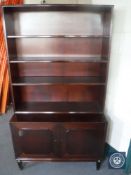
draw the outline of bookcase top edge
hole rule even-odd
[[[58,8],[62,7],[69,8],[67,7],[86,8],[94,9],[99,10],[97,9],[102,10],[106,10],[113,9],[114,7],[114,5],[106,5],[90,4],[26,4],[22,5],[3,5],[2,7],[3,9],[7,9],[12,8],[10,9],[23,8],[35,8],[33,7],[39,8],[54,7],[58,7]]]

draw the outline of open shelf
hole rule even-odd
[[[108,38],[111,36],[105,35],[8,35],[7,38],[9,38],[13,39],[14,37],[14,39],[21,38]]]
[[[108,46],[109,38],[97,37],[80,37],[82,38],[76,37],[65,37],[67,38],[61,37],[56,37],[50,38],[52,37],[45,38],[47,37],[39,38],[35,37],[31,38],[22,37],[20,38],[14,38],[7,39],[9,47],[9,57],[13,56],[24,57],[48,57],[49,55],[54,56],[56,55],[57,56],[60,58],[62,55],[66,57],[74,55],[78,57],[82,55],[87,56],[108,56],[109,51]]]
[[[78,85],[76,84],[83,85],[81,84],[85,85],[87,84],[88,85],[105,85],[105,78],[103,77],[86,77],[82,76],[76,77],[77,76],[73,77],[67,76],[66,77],[62,76],[58,77],[53,77],[54,76],[50,77],[19,77],[14,80],[12,84],[13,86],[17,86],[32,85],[43,85],[60,84],[70,84],[70,85],[74,84]]]
[[[26,103],[22,103],[17,106],[16,109],[15,113],[18,114],[25,114],[29,113],[34,114],[40,114],[61,113],[69,113],[67,114],[76,113],[103,113],[102,108],[97,102],[28,102]]]
[[[38,114],[40,115],[36,114],[16,114],[12,117],[11,122],[93,122],[97,123],[101,122],[105,122],[105,118],[104,118],[103,114]]]
[[[83,55],[77,56],[79,55],[70,56],[66,55],[68,56],[58,55],[60,56],[54,56],[50,57],[52,56],[46,57],[15,57],[10,59],[10,63],[19,63],[34,62],[34,63],[37,62],[100,62],[104,63],[108,62],[108,58],[105,56],[106,57],[97,56],[93,56]]]

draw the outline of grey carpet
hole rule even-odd
[[[14,155],[12,143],[9,126],[8,123],[10,118],[13,112],[11,107],[6,114],[2,116],[0,116],[0,175],[97,175],[124,175],[123,170],[114,170],[108,169],[107,159],[104,163],[103,163],[100,170],[98,171],[96,171],[95,163],[89,162],[43,162],[31,163],[27,165],[25,169],[21,171],[18,167],[14,158]]]

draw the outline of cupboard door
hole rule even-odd
[[[16,123],[11,124],[12,134],[14,142],[14,145],[16,153],[16,157],[23,156],[33,157],[32,156],[38,157],[36,156],[43,157],[53,157],[55,156],[57,152],[56,148],[56,138],[55,133],[56,135],[55,129],[55,125],[51,123],[40,123],[36,122],[32,123],[31,122],[29,123]]]
[[[86,158],[91,160],[96,159],[101,159],[103,155],[104,147],[105,134],[106,126],[104,123],[82,123],[74,123],[70,124],[64,124],[64,129],[63,136],[64,134],[63,141],[63,154],[65,158],[82,158],[82,159]]]

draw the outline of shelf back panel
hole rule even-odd
[[[105,63],[76,63],[78,62],[74,63],[37,63],[33,62],[35,63],[25,63],[13,64],[9,65],[11,66],[12,79],[18,78],[19,77],[23,77],[28,76],[26,77],[37,76],[101,76],[106,77],[107,68],[107,64]]]
[[[103,40],[106,40],[105,42],[105,46],[106,46],[106,42],[109,39],[107,38],[97,37],[99,38],[9,38],[8,40],[9,56],[12,57],[40,57],[57,56],[61,55],[65,56],[80,55],[86,56],[91,55],[102,56]],[[106,49],[104,54],[107,55],[108,55],[108,49]]]
[[[99,102],[103,101],[104,91],[105,87],[103,86],[94,86],[72,85],[42,85],[38,86],[19,86],[13,87],[14,91],[14,95],[16,103],[16,104],[20,102],[20,103],[25,102],[49,102],[47,101],[54,102],[80,102],[80,101],[84,102],[99,101]]]

